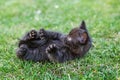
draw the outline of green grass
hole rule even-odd
[[[0,80],[54,80],[120,80],[120,0],[0,0]],[[16,57],[15,50],[17,47],[18,39],[28,31],[34,28],[35,29],[46,28],[44,29],[51,30],[61,32],[65,34],[69,32],[72,28],[78,26],[82,20],[85,20],[89,31],[92,38],[94,47],[92,47],[88,54],[83,58],[70,61],[61,64],[57,63],[58,64],[52,64],[47,62],[45,63],[41,63],[25,62],[21,61]]]

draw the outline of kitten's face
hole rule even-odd
[[[88,35],[85,27],[85,23],[82,23],[80,27],[79,28],[75,28],[71,30],[69,34],[67,36],[65,40],[65,44],[68,46],[75,48],[79,46],[80,45],[85,45],[86,44],[88,39]]]

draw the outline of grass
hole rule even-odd
[[[120,80],[120,4],[119,6],[120,0],[0,0],[0,80],[54,80]],[[78,59],[60,64],[59,63],[55,64],[47,63],[41,63],[25,62],[21,61],[16,57],[15,50],[17,47],[18,38],[19,38],[23,35],[28,31],[34,28],[35,29],[46,28],[44,29],[51,30],[61,32],[66,34],[67,33],[74,27],[79,26],[79,25],[82,20],[85,20],[87,24],[88,29],[93,40],[93,45],[94,45],[88,53],[84,58]]]

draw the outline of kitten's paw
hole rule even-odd
[[[56,44],[53,44],[49,45],[46,49],[46,53],[55,53],[57,51],[57,47]]]
[[[36,39],[37,35],[37,31],[33,30],[32,29],[29,33],[29,39],[31,40],[32,39]]]
[[[46,33],[44,29],[40,29],[39,33],[39,37],[41,40],[45,39]]]

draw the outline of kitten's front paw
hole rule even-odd
[[[29,40],[34,39],[36,39],[37,35],[37,31],[33,30],[32,29],[29,33]]]
[[[46,33],[44,29],[40,29],[39,33],[39,37],[41,40],[45,39],[46,35]]]
[[[49,45],[46,49],[46,53],[55,53],[57,51],[57,47],[56,44],[53,44]]]

